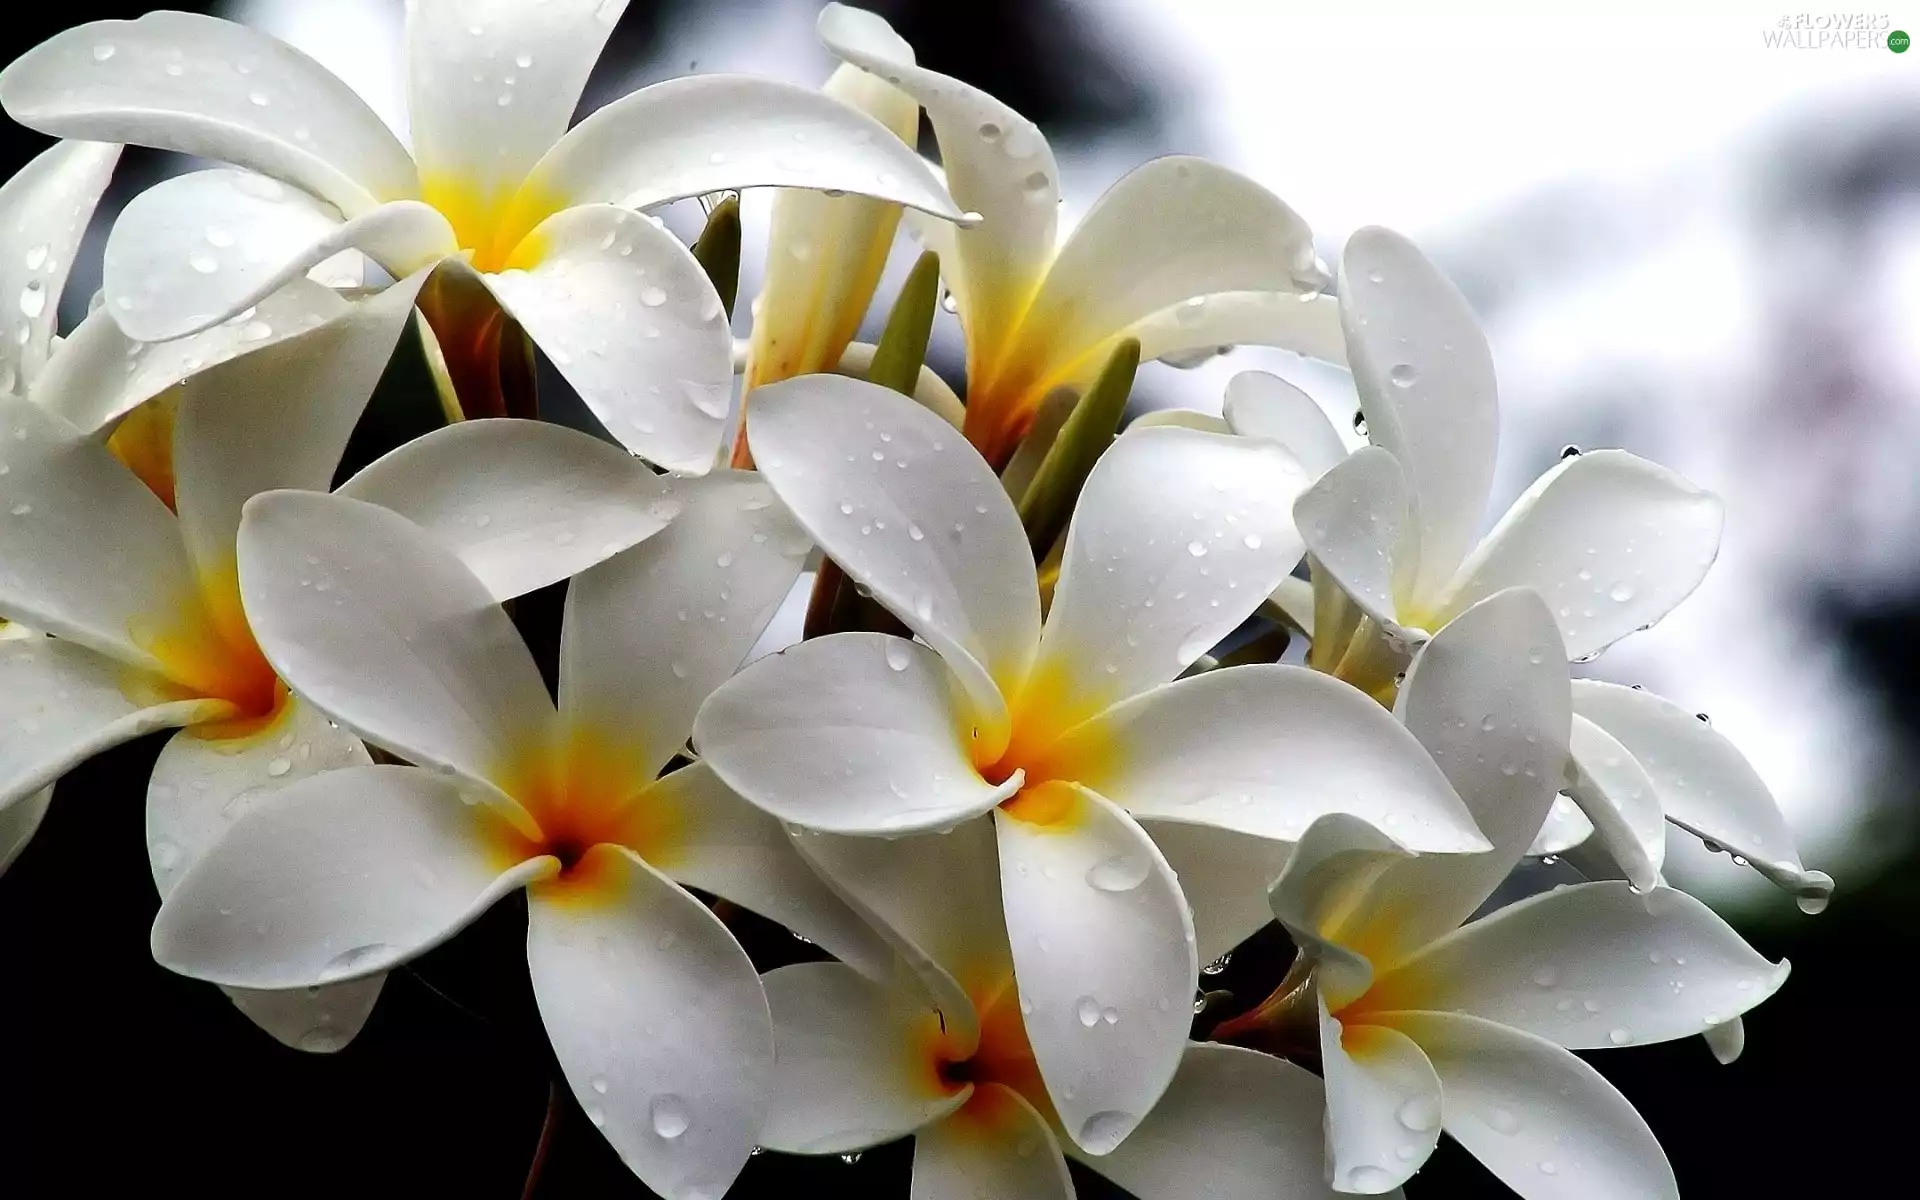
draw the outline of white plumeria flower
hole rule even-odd
[[[722,779],[785,822],[828,833],[889,836],[959,826],[992,813],[1000,893],[1032,1045],[1064,1128],[1089,1153],[1109,1152],[1151,1107],[1181,1061],[1197,967],[1194,920],[1166,858],[1136,817],[1163,824],[1183,846],[1186,828],[1247,834],[1270,879],[1291,840],[1319,813],[1345,810],[1392,827],[1423,850],[1471,852],[1486,846],[1431,760],[1384,710],[1340,682],[1295,667],[1249,667],[1168,683],[1243,620],[1300,555],[1283,480],[1296,470],[1278,447],[1180,429],[1150,429],[1120,438],[1091,472],[1069,531],[1051,612],[1043,630],[1035,565],[1017,515],[988,463],[941,418],[890,390],[839,376],[812,375],[761,388],[748,410],[749,444],[766,478],[827,555],[922,639],[850,632],[812,640],[754,664],[716,690],[696,721],[695,745]],[[846,890],[868,887],[858,837],[802,840],[807,854]]]
[[[397,278],[439,263],[441,272],[423,302],[440,313],[439,348],[454,371],[499,332],[473,294],[482,287],[538,343],[608,429],[634,451],[672,468],[707,470],[723,435],[731,387],[731,338],[717,295],[688,250],[637,209],[729,187],[792,186],[869,194],[956,220],[962,217],[923,162],[872,118],[809,89],[743,76],[686,77],[648,87],[605,106],[570,131],[566,125],[625,0],[416,0],[408,6],[411,155],[343,82],[285,43],[235,23],[175,11],[77,26],[53,37],[0,72],[0,101],[15,120],[43,132],[179,150],[253,169],[269,179],[221,168],[177,177],[143,193],[123,212],[105,251],[106,308],[132,338],[148,341],[178,337],[222,321],[343,250],[360,250]]]
[[[991,832],[976,822],[948,833],[862,843],[868,867],[898,883],[881,927],[902,944],[930,946],[929,956],[876,980],[838,963],[808,963],[777,969],[764,977],[775,1028],[776,1057],[769,1120],[761,1141],[770,1149],[803,1154],[851,1153],[903,1136],[914,1135],[913,1195],[931,1200],[983,1196],[1024,1200],[1072,1200],[1065,1155],[1070,1154],[1144,1200],[1171,1200],[1199,1194],[1218,1200],[1259,1200],[1276,1195],[1330,1198],[1334,1193],[1315,1182],[1321,1173],[1323,1096],[1320,1082],[1301,1067],[1263,1054],[1223,1045],[1186,1045],[1170,1086],[1120,1147],[1099,1158],[1082,1153],[1062,1130],[1026,1035],[1006,932],[993,890],[996,850]],[[1097,1009],[1089,1018],[1096,1028],[1118,1015]],[[802,835],[803,846],[831,835]]]
[[[1664,861],[1666,826],[1671,824],[1732,855],[1796,897],[1803,910],[1814,914],[1824,909],[1835,885],[1830,875],[1805,868],[1780,808],[1762,779],[1732,742],[1695,714],[1666,699],[1640,689],[1594,680],[1576,680],[1573,685],[1572,766],[1567,805],[1535,841],[1534,854],[1565,854],[1590,844],[1600,857],[1579,853],[1577,866],[1592,877],[1620,876],[1643,890],[1655,885]]]
[[[1664,468],[1625,452],[1608,450],[1567,457],[1535,482],[1476,546],[1494,470],[1498,417],[1492,356],[1467,302],[1409,241],[1386,230],[1371,227],[1352,235],[1340,265],[1340,310],[1362,411],[1372,443],[1332,466],[1298,502],[1295,514],[1313,560],[1318,602],[1312,619],[1313,663],[1383,695],[1405,662],[1406,652],[1481,599],[1506,587],[1537,589],[1554,612],[1570,657],[1584,661],[1636,630],[1654,624],[1695,589],[1717,554],[1723,515],[1722,501]]]
[[[568,592],[561,645],[558,707],[492,589],[426,530],[385,508],[337,495],[277,491],[250,501],[239,537],[244,604],[264,652],[301,697],[368,742],[418,766],[334,770],[278,792],[233,825],[166,898],[152,933],[155,958],[176,971],[228,985],[293,990],[386,970],[442,943],[514,888],[529,888],[529,964],[536,998],[558,1059],[580,1104],[641,1179],[664,1196],[717,1200],[749,1157],[764,1119],[772,1045],[765,999],[753,966],[722,923],[682,885],[703,888],[781,922],[855,963],[882,961],[886,949],[815,877],[778,822],[737,798],[701,762],[659,775],[684,748],[695,710],[709,689],[735,669],[797,576],[810,544],[753,475],[721,471],[668,484],[682,512],[662,533],[575,578]]]
[[[818,19],[821,38],[840,57],[894,84],[924,106],[939,143],[946,179],[958,206],[985,218],[974,230],[917,222],[915,228],[940,259],[966,335],[968,371],[966,433],[991,462],[1003,465],[1051,390],[1084,387],[1096,375],[1114,344],[1126,335],[1140,338],[1143,357],[1179,355],[1228,343],[1253,342],[1338,358],[1339,337],[1333,304],[1316,299],[1328,279],[1315,260],[1310,229],[1300,217],[1265,189],[1234,172],[1194,157],[1156,159],[1123,178],[1105,194],[1063,244],[1058,241],[1059,174],[1052,150],[1035,124],[978,88],[918,66],[884,19],[861,10],[830,3]]]
[[[1511,588],[1482,601],[1450,623],[1418,656],[1398,700],[1402,717],[1427,745],[1496,847],[1486,855],[1413,858],[1378,831],[1344,816],[1330,816],[1308,831],[1269,894],[1275,913],[1303,949],[1291,988],[1272,1004],[1317,1027],[1327,1099],[1328,1179],[1344,1192],[1375,1193],[1395,1187],[1421,1166],[1444,1129],[1526,1200],[1678,1196],[1673,1174],[1655,1138],[1624,1098],[1568,1050],[1649,1044],[1698,1034],[1728,1022],[1778,989],[1788,968],[1768,962],[1700,902],[1664,887],[1641,895],[1620,882],[1588,883],[1539,895],[1466,924],[1533,841],[1552,801],[1570,722],[1570,696],[1561,639],[1552,613],[1532,591]]]
[[[48,363],[56,345],[59,301],[90,218],[119,158],[120,146],[65,140],[45,150],[0,188],[0,326],[0,397],[27,395]]]

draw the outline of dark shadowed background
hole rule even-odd
[[[1689,1197],[1897,1193],[1920,1056],[1903,1026],[1920,900],[1915,766],[1920,737],[1920,362],[1920,54],[1768,46],[1772,8],[1582,5],[1520,19],[1501,7],[1460,14],[1228,0],[872,0],[931,66],[987,88],[1040,122],[1060,153],[1070,222],[1126,167],[1159,152],[1207,153],[1271,186],[1313,222],[1329,262],[1354,227],[1387,222],[1418,238],[1465,289],[1486,323],[1500,370],[1505,439],[1496,502],[1504,505],[1567,444],[1624,446],[1675,467],[1729,499],[1728,542],[1713,579],[1667,623],[1583,669],[1708,710],[1774,786],[1812,864],[1840,881],[1833,907],[1814,919],[1724,861],[1676,844],[1670,874],[1714,902],[1766,955],[1793,959],[1792,981],[1749,1019],[1746,1056],[1719,1068],[1700,1041],[1593,1055],[1660,1134]],[[143,787],[158,741],[107,754],[64,779],[42,832],[0,883],[0,1028],[10,1040],[0,1075],[0,1196],[180,1191],[202,1196],[518,1197],[555,1077],[525,975],[523,903],[510,899],[445,948],[394,974],[364,1035],[340,1055],[308,1057],[272,1044],[212,990],[154,967],[146,937],[155,906],[141,831]],[[815,83],[831,65],[810,39],[814,0],[634,0],[589,90],[587,105],[690,68],[752,70]],[[255,0],[197,7],[259,23],[341,71],[390,121],[402,122],[397,0]],[[902,1143],[847,1161],[757,1156],[731,1196],[905,1195],[911,1151]],[[1233,370],[1266,366],[1300,381],[1345,421],[1351,385],[1288,356],[1242,349],[1196,371],[1145,370],[1136,403],[1212,408]],[[569,1101],[537,1191],[540,1198],[646,1195]],[[436,421],[416,360],[397,359],[350,456],[349,469]],[[117,205],[183,162],[139,150],[128,154],[62,307],[70,329],[97,283],[98,240]],[[0,57],[10,58],[65,23],[142,12],[143,4],[12,5],[0,30]],[[1466,1154],[1446,1146],[1406,1190],[1417,1200],[1504,1194]],[[1212,985],[1243,990],[1284,965],[1285,940],[1267,938]],[[748,918],[744,938],[763,969],[803,957],[809,948]],[[47,141],[7,126],[0,168],[10,175]],[[764,197],[749,197],[745,296],[757,285],[752,233],[764,230]],[[958,339],[937,330],[934,365],[958,379]],[[1082,1197],[1118,1195],[1083,1172]]]

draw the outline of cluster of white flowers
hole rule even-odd
[[[1394,1192],[1448,1133],[1531,1200],[1674,1196],[1675,1177],[1646,1123],[1574,1052],[1704,1035],[1723,1061],[1740,1051],[1740,1019],[1787,975],[1660,874],[1668,823],[1738,855],[1818,909],[1832,881],[1803,867],[1771,795],[1726,739],[1671,701],[1569,671],[1691,593],[1718,552],[1720,501],[1631,453],[1570,451],[1481,539],[1499,426],[1490,354],[1464,298],[1401,236],[1367,228],[1346,243],[1333,292],[1304,221],[1258,184],[1198,158],[1159,158],[1122,178],[1062,241],[1055,158],[1036,126],[986,93],[925,68],[878,17],[829,4],[818,30],[843,64],[821,92],[739,75],[689,76],[639,90],[567,126],[622,0],[417,0],[409,6],[411,152],[343,84],[297,51],[235,23],[171,12],[68,29],[0,73],[7,115],[61,139],[0,193],[0,863],[27,843],[63,773],[107,747],[170,728],[146,796],[159,963],[223,987],[248,1018],[293,1047],[336,1051],[360,1030],[388,971],[456,934],[510,889],[529,892],[531,981],[558,1060],[580,1105],[645,1185],[670,1198],[721,1197],[755,1149],[835,1155],[913,1135],[915,1197],[1067,1198],[1069,1155],[1145,1199]],[[1244,343],[1277,346],[1351,367],[1368,443],[1354,450],[1312,399],[1269,374],[1235,378],[1222,417],[1161,412],[1117,433],[1136,366]],[[418,334],[450,421],[330,490],[349,436],[409,328]],[[62,340],[55,303],[122,143],[230,163],[174,177],[133,199],[112,228],[95,310]],[[729,334],[739,226],[729,197],[692,252],[645,209],[744,188],[776,187],[766,282],[739,352]],[[1193,1031],[1201,968],[1277,918],[1300,950],[1279,988]],[[758,973],[709,898],[775,919],[836,958]],[[556,700],[504,606],[568,578]],[[876,346],[853,343],[902,218],[928,249]],[[536,420],[531,342],[602,421],[611,441]],[[1591,881],[1481,912],[1518,862],[1562,854]],[[921,363],[942,280],[967,337],[958,393]],[[811,588],[804,641],[745,663],[783,603]],[[925,111],[944,170],[912,147]],[[1288,633],[1311,644],[1304,666],[1277,664]]]

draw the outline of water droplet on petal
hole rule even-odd
[[[1152,865],[1145,855],[1121,854],[1105,858],[1088,869],[1085,877],[1089,885],[1098,890],[1110,892],[1126,892],[1139,887],[1148,878]]]
[[[1111,1110],[1094,1113],[1082,1126],[1076,1140],[1089,1153],[1098,1155],[1107,1153],[1116,1148],[1131,1130],[1137,1121],[1127,1113]]]
[[[1101,1006],[1095,998],[1089,995],[1083,995],[1076,1003],[1075,1009],[1078,1020],[1085,1027],[1092,1028],[1100,1023],[1101,1015]]]
[[[682,1098],[672,1094],[664,1094],[654,1098],[651,1105],[651,1116],[653,1131],[662,1138],[671,1140],[680,1137],[689,1128],[690,1122],[686,1106]]]

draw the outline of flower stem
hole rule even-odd
[[[548,1099],[539,1138],[525,1178],[520,1200],[531,1200],[537,1190],[564,1107],[564,1099],[559,1082],[554,1080],[549,1082]]]

